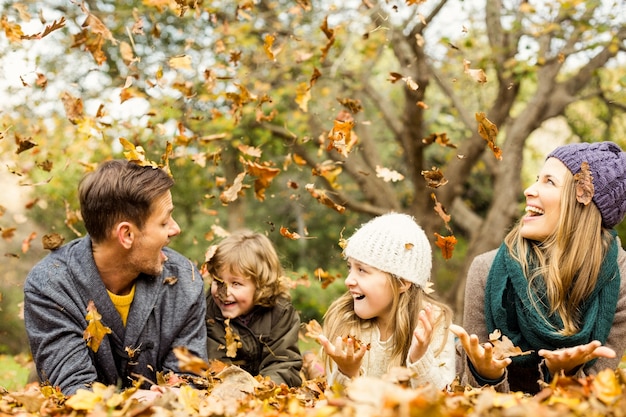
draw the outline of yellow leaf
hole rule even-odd
[[[97,352],[104,337],[112,332],[110,328],[101,323],[102,316],[98,312],[92,299],[90,300],[87,309],[88,313],[85,317],[89,324],[83,333],[83,337],[86,341],[88,346],[92,351]]]

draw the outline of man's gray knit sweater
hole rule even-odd
[[[31,270],[24,285],[24,319],[32,353],[40,379],[60,388],[64,394],[70,395],[96,381],[109,385],[127,386],[140,375],[146,378],[143,388],[149,387],[150,383],[156,383],[156,373],[171,371],[179,373],[178,361],[173,352],[173,347],[184,346],[193,354],[206,360],[205,302],[203,280],[198,270],[187,258],[168,248],[163,248],[167,258],[162,274],[157,277],[141,275],[136,279],[135,293],[125,328],[119,314],[115,308],[100,277],[93,258],[91,241],[89,236],[72,241],[48,255]],[[88,347],[83,335],[88,323],[86,319],[87,307],[91,300],[102,317],[101,323],[111,329],[111,333],[106,335],[96,351]]]

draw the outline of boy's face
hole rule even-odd
[[[250,312],[254,306],[254,298],[256,290],[256,286],[254,282],[251,278],[245,277],[233,271],[223,269],[217,272],[219,279],[214,279],[211,285],[211,294],[215,302],[220,309],[224,318],[235,318],[246,314]]]

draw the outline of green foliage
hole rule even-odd
[[[27,381],[32,364],[28,365],[26,363],[26,359],[22,356],[13,357],[8,355],[0,354],[0,387],[4,388],[8,391],[17,391],[23,388]]]
[[[322,324],[324,315],[329,305],[337,298],[347,290],[343,281],[345,277],[345,273],[330,273],[334,276],[338,275],[338,278],[330,285],[326,288],[322,288],[321,282],[317,280],[311,274],[307,274],[309,277],[310,286],[304,285],[298,285],[292,292],[292,301],[300,315],[302,323],[307,323],[312,320],[315,320]]]

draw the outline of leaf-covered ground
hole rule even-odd
[[[360,417],[411,416],[586,416],[626,416],[626,369],[606,370],[596,376],[583,379],[558,377],[534,397],[518,393],[502,394],[488,388],[474,389],[456,384],[448,391],[440,391],[428,386],[417,389],[406,388],[400,383],[365,377],[357,378],[344,390],[328,387],[323,377],[306,381],[298,388],[290,388],[284,385],[278,386],[267,379],[251,376],[236,366],[205,372],[204,377],[194,377],[186,381],[174,378],[162,383],[162,394],[149,399],[134,389],[120,390],[114,387],[95,384],[92,391],[81,390],[73,396],[66,397],[52,387],[33,384],[14,392],[0,391],[0,416],[181,416],[300,416],[309,417],[356,416]]]

